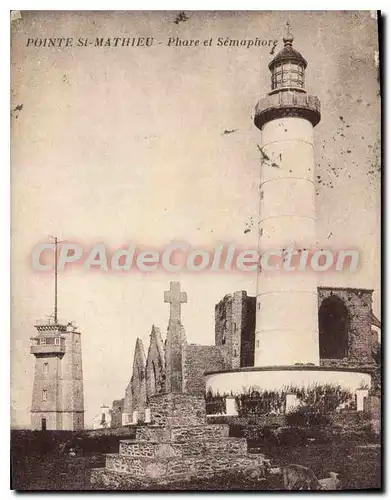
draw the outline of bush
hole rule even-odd
[[[213,394],[210,388],[205,395],[206,413],[209,415],[217,415],[226,413],[226,395],[220,395],[219,393]]]
[[[286,391],[265,391],[261,392],[254,390],[250,390],[246,393],[236,396],[236,404],[239,416],[258,415],[280,415],[285,413]]]
[[[334,385],[330,384],[322,385],[315,384],[306,388],[300,388],[292,386],[286,386],[279,390],[267,390],[261,391],[256,388],[249,388],[244,392],[234,395],[239,418],[240,417],[255,417],[261,415],[284,415],[286,411],[286,398],[287,394],[295,394],[298,400],[300,406],[311,407],[314,413],[319,414],[326,414],[335,412],[339,406],[350,402],[355,405],[353,396],[349,391],[344,389],[339,385]],[[208,415],[226,414],[226,397],[233,397],[233,393],[215,394],[209,389],[205,396],[207,411]],[[312,416],[313,421],[316,422],[319,417]]]
[[[292,388],[291,392],[296,394],[302,405],[309,407],[315,411],[313,412],[324,414],[333,412],[342,404],[352,401],[353,397],[349,391],[341,388],[341,386],[328,384],[324,385],[318,385],[316,384],[306,389],[302,389]]]
[[[287,425],[291,427],[312,427],[327,426],[331,424],[330,418],[316,410],[313,406],[300,406],[295,410],[288,414],[286,416]]]

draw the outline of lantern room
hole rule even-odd
[[[307,62],[301,54],[292,47],[294,38],[290,32],[289,23],[287,31],[283,39],[284,47],[269,64],[269,68],[272,74],[271,77],[271,83],[272,93],[282,90],[289,89],[293,89],[298,91],[305,92],[305,70],[307,66]]]

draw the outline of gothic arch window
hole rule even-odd
[[[331,296],[323,300],[319,310],[319,335],[320,359],[341,359],[348,356],[349,338],[348,339],[349,321],[348,311],[342,299],[332,294]]]

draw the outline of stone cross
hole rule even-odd
[[[181,323],[181,303],[187,303],[187,296],[186,292],[181,291],[180,282],[170,282],[170,290],[164,292],[164,303],[170,303],[170,322],[177,323],[175,322]]]

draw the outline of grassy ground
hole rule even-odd
[[[306,445],[298,447],[282,448],[276,448],[265,451],[272,459],[274,463],[280,466],[286,465],[294,463],[310,467],[318,478],[328,477],[330,471],[334,471],[340,473],[341,485],[342,489],[369,489],[380,488],[381,484],[381,449],[379,444],[375,443],[359,444],[356,442],[341,442],[341,443]],[[275,483],[279,480],[273,478],[273,484],[269,485],[274,489],[280,487]]]
[[[381,481],[380,470],[381,449],[379,445],[375,443],[359,444],[355,442],[341,442],[337,444],[317,444],[309,443],[305,445],[285,447],[265,448],[262,452],[272,459],[273,465],[278,466],[294,463],[311,467],[318,477],[327,477],[330,470],[340,473],[343,489],[367,489],[380,488]],[[90,479],[91,468],[104,466],[104,454],[97,453],[86,456],[70,458],[66,456],[56,456],[48,454],[40,458],[29,456],[14,455],[12,461],[13,476],[12,487],[19,490],[91,490]],[[173,485],[163,489],[190,490],[278,490],[283,488],[280,476],[274,476],[262,481],[252,480],[238,473],[237,475],[228,474],[217,476],[212,479],[206,479]]]

